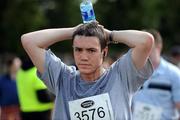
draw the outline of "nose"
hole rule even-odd
[[[84,61],[87,61],[88,59],[88,55],[84,50],[80,55],[80,59]]]

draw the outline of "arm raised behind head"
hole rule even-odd
[[[71,39],[74,31],[75,31],[76,27],[71,27],[73,28],[63,28],[49,29],[41,30],[33,32],[27,33],[21,36],[21,40],[23,47],[31,59],[33,63],[37,68],[40,73],[42,73],[44,72],[45,54],[46,48],[47,48],[51,45],[57,42],[65,40]]]
[[[149,33],[143,31],[133,30],[122,30],[120,31],[113,31],[110,33],[113,41],[116,41],[120,43],[124,43],[125,44],[133,49],[132,52],[132,59],[134,64],[139,71],[146,63],[148,58],[151,52],[152,47],[154,43],[154,39],[152,35]]]

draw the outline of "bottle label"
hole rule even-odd
[[[92,8],[90,11],[81,12],[83,21],[85,23],[87,23],[95,20],[94,10],[93,12]]]

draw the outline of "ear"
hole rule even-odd
[[[103,53],[103,57],[106,57],[106,53],[104,51]]]
[[[108,47],[105,47],[103,50],[103,57],[106,57],[108,53]]]

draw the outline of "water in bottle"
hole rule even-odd
[[[81,2],[80,7],[82,17],[83,21],[83,23],[89,23],[93,21],[95,21],[95,15],[92,3],[91,4],[91,0],[83,0],[83,2]]]

